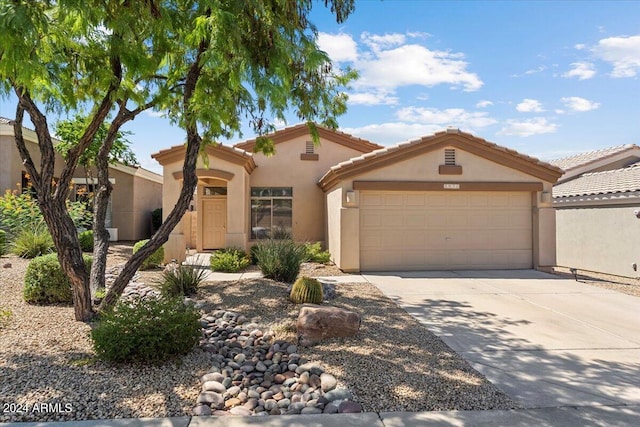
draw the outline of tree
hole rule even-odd
[[[311,122],[315,121],[332,128],[338,127],[336,118],[346,111],[346,96],[341,89],[356,75],[351,70],[334,70],[327,55],[317,47],[315,27],[309,20],[313,0],[143,0],[70,0],[21,2],[0,0],[0,89],[3,93],[14,92],[18,99],[14,127],[18,149],[38,195],[38,203],[54,240],[61,266],[72,281],[76,320],[88,320],[93,316],[89,288],[89,276],[84,266],[75,230],[65,207],[71,178],[83,152],[90,146],[104,121],[111,116],[109,128],[96,157],[98,187],[95,194],[95,242],[94,257],[107,259],[108,235],[104,226],[104,214],[111,189],[108,180],[109,155],[120,128],[145,110],[166,111],[171,121],[185,130],[186,152],[183,167],[183,187],[178,201],[157,232],[127,263],[104,299],[99,310],[113,305],[143,260],[164,243],[187,209],[197,183],[195,167],[202,146],[238,134],[245,119],[259,136],[274,130],[273,119],[285,120],[285,113],[294,110],[300,120],[308,122],[315,141],[319,138]],[[81,108],[90,111],[83,133],[69,151],[57,185],[52,184],[55,156],[45,111],[72,112]],[[42,161],[37,167],[24,143],[22,128],[25,110],[35,127]],[[324,0],[341,23],[354,9],[354,0]],[[255,149],[268,154],[274,151],[269,138],[260,137]]]

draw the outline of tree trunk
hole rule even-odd
[[[107,207],[112,189],[108,176],[108,165],[98,165],[98,184],[95,191],[94,201],[93,235],[94,239],[93,260],[90,276],[90,283],[91,295],[94,296],[97,289],[105,287],[106,264],[109,245],[109,235],[105,224]],[[97,164],[102,163],[102,160],[97,160]]]
[[[90,321],[94,315],[91,303],[91,295],[89,287],[89,278],[79,244],[76,228],[67,210],[65,202],[49,198],[48,201],[38,201],[42,213],[58,252],[58,259],[62,269],[68,276],[72,284],[75,319],[79,321]]]

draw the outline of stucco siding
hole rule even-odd
[[[640,209],[640,201],[631,206],[556,208],[557,236],[557,265],[565,267],[569,267],[627,277],[639,277],[640,274],[631,266],[635,263],[640,265],[640,220],[635,216],[634,211]]]
[[[162,184],[135,176],[133,178],[134,193],[133,204],[134,232],[133,240],[137,240],[149,238],[151,233],[151,212],[156,209],[162,207]]]
[[[305,153],[306,142],[311,140],[311,136],[302,136],[276,145],[276,155],[269,157],[259,154],[254,155],[257,168],[251,175],[250,187],[293,187],[292,225],[293,239],[300,241],[320,241],[324,243],[325,235],[325,204],[323,191],[318,187],[317,183],[330,167],[340,162],[362,153],[327,140],[321,140],[321,145],[313,147],[315,152],[318,156],[318,160],[301,160],[301,154]]]

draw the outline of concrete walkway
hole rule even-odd
[[[544,408],[618,406],[640,406],[640,298],[627,295],[532,270],[520,271],[462,271],[368,274],[364,276],[442,339],[494,384],[528,409]]]

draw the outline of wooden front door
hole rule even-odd
[[[217,198],[213,199],[203,199],[203,231],[203,249],[217,249],[225,247],[226,237],[226,221],[227,215],[226,198]]]

